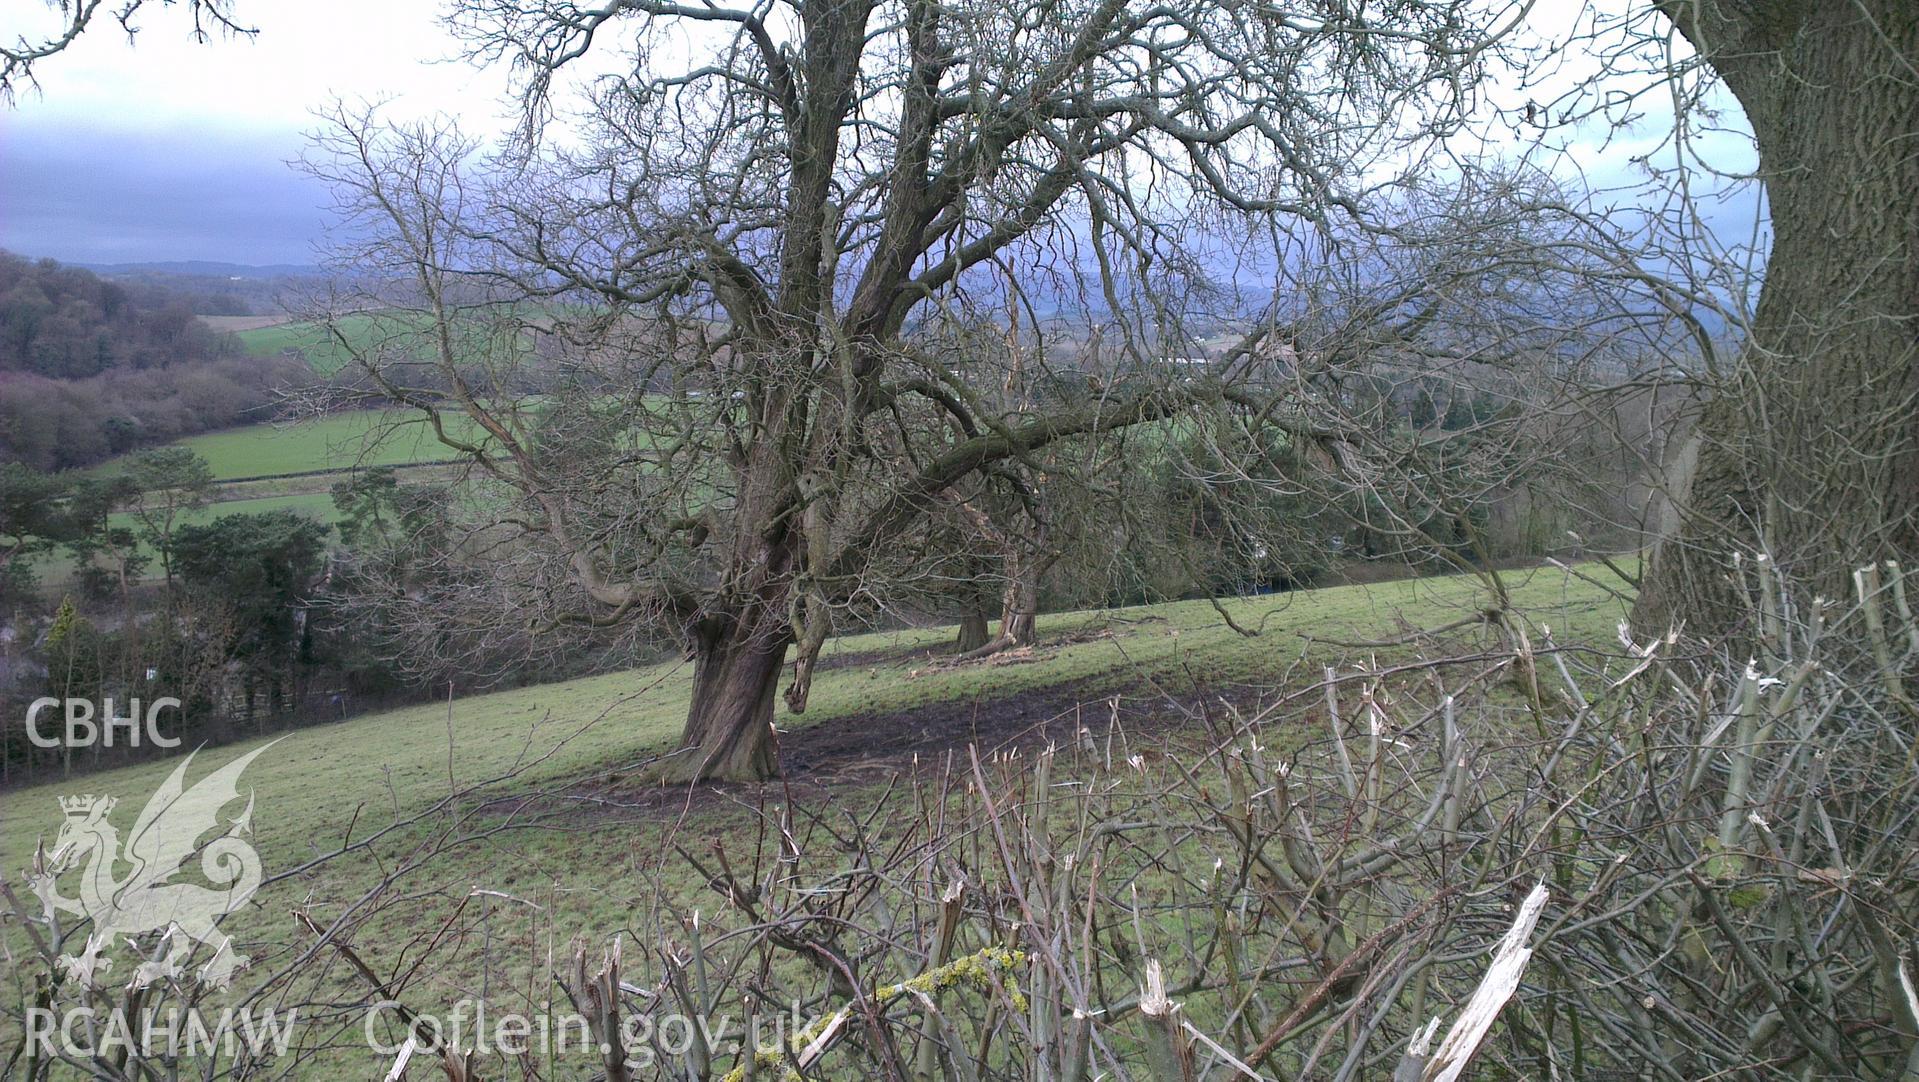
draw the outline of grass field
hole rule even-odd
[[[173,444],[191,449],[206,460],[216,482],[221,482],[209,507],[187,519],[199,523],[230,514],[292,509],[329,523],[338,517],[330,496],[331,486],[351,469],[378,466],[402,466],[445,461],[454,456],[414,414],[406,411],[362,410],[280,423],[264,423],[187,437]],[[59,584],[73,577],[73,561],[62,551],[33,561],[41,581]],[[449,418],[449,430],[461,438],[480,438],[479,428],[463,417]],[[119,467],[116,459],[93,468],[96,472],[110,472]],[[132,525],[129,516],[115,515],[114,525]],[[244,478],[274,478],[236,485],[227,483]],[[438,475],[425,472],[411,475],[415,481]]]
[[[302,493],[223,502],[212,504],[200,510],[180,515],[180,523],[203,524],[232,513],[261,513],[286,510],[301,513],[325,522],[332,521],[339,516],[329,493]],[[112,525],[133,528],[135,523],[131,514],[121,513],[112,516]]]
[[[216,332],[236,334],[240,332],[255,331],[279,326],[293,321],[292,317],[282,314],[270,314],[266,315],[216,316],[201,315],[200,320]]]
[[[455,453],[437,441],[428,426],[404,411],[363,410],[285,423],[266,423],[193,436],[176,442],[206,458],[216,481],[323,470],[344,470],[359,466],[400,465],[453,458]],[[449,428],[462,438],[478,434],[470,423],[450,423]]]
[[[915,801],[914,789],[889,787],[912,767],[898,760],[839,763],[830,789],[802,774],[760,792],[742,788],[680,808],[677,796],[633,814],[646,790],[625,779],[635,764],[673,744],[687,706],[691,666],[671,662],[639,670],[392,711],[200,752],[187,784],[245,753],[261,751],[240,784],[252,797],[251,840],[271,881],[222,925],[263,968],[299,953],[312,939],[287,913],[296,908],[324,924],[345,918],[366,892],[414,859],[405,890],[357,926],[355,942],[382,966],[432,963],[413,975],[408,996],[438,1008],[490,986],[509,996],[577,936],[599,945],[621,930],[641,940],[659,898],[682,916],[703,909],[718,935],[734,915],[685,863],[668,859],[679,845],[701,850],[725,837],[751,848],[756,798],[808,804],[821,815],[871,817],[883,836],[885,800]],[[1036,693],[1056,693],[1102,714],[1114,694],[1146,708],[1134,715],[1129,740],[1154,741],[1172,716],[1151,714],[1157,689],[1185,695],[1198,688],[1309,688],[1322,666],[1370,657],[1390,664],[1411,650],[1337,647],[1313,639],[1370,639],[1397,635],[1406,625],[1438,626],[1475,610],[1481,600],[1477,580],[1450,577],[1224,601],[1236,622],[1262,629],[1257,638],[1238,635],[1204,601],[1044,616],[1033,653],[956,666],[949,661],[951,628],[854,636],[831,642],[805,716],[780,711],[778,722],[789,749],[833,728],[871,739],[921,730],[936,717],[995,717]],[[179,763],[176,758],[0,793],[0,862],[13,876],[61,826],[60,796],[83,792],[119,797],[112,819],[124,829]],[[1604,638],[1625,610],[1608,591],[1555,569],[1511,575],[1516,603],[1560,640]],[[485,947],[428,944],[433,930],[470,902],[498,913]],[[351,1043],[304,1077],[377,1077],[388,1065]],[[310,870],[287,874],[350,839],[371,847]],[[345,1003],[365,994],[350,972],[324,978]],[[453,791],[502,777],[484,796],[439,806]],[[530,804],[547,809],[522,822],[510,809]],[[945,734],[956,747],[968,738],[963,727]]]
[[[349,469],[372,466],[402,466],[451,458],[453,453],[436,440],[427,426],[403,412],[366,410],[288,423],[265,423],[204,434],[176,441],[206,459],[217,483],[241,478],[309,474],[304,476],[226,486],[216,491],[215,502],[185,520],[197,523],[232,514],[293,510],[329,523],[338,518],[329,489]],[[33,564],[42,582],[59,584],[72,578],[73,562],[63,551],[38,558]],[[453,423],[450,427],[464,436],[478,433],[470,424]],[[113,516],[115,526],[132,526],[131,518],[125,514]],[[115,461],[94,468],[99,471],[113,471]]]
[[[313,370],[323,375],[331,374],[347,364],[355,352],[368,351],[380,344],[405,345],[409,348],[417,348],[415,329],[427,326],[424,315],[368,312],[340,316],[329,327],[312,321],[296,320],[277,320],[266,324],[234,322],[232,331],[250,355],[275,356],[291,351],[300,354]],[[538,310],[529,308],[524,311],[527,319],[542,319]]]
[[[794,716],[781,707],[779,727],[800,729],[858,713],[904,713],[939,702],[988,703],[1036,687],[1082,686],[1091,700],[1100,696],[1102,684],[1145,676],[1160,679],[1272,684],[1310,652],[1314,665],[1341,651],[1305,639],[1361,639],[1396,634],[1400,619],[1419,626],[1440,626],[1474,610],[1479,598],[1476,579],[1448,577],[1267,595],[1222,603],[1241,625],[1264,628],[1257,638],[1238,635],[1203,601],[1045,616],[1039,624],[1045,645],[1026,663],[937,666],[925,651],[944,648],[953,633],[948,628],[846,637],[830,643],[806,713]],[[620,768],[668,746],[679,732],[690,688],[690,665],[672,663],[624,673],[463,698],[292,732],[248,772],[261,801],[256,827],[262,854],[289,858],[375,804],[397,813],[444,795],[449,772],[467,782],[502,773],[517,762],[545,758],[521,779],[527,786]],[[1605,638],[1624,613],[1621,603],[1590,584],[1554,569],[1512,573],[1516,603],[1561,638]],[[59,825],[54,795],[73,787],[54,782],[0,796],[0,820],[10,824],[0,848],[0,862],[12,869],[31,851],[35,836]],[[145,796],[178,764],[162,761],[90,775],[83,784],[90,791]],[[209,767],[267,742],[263,741],[205,752]],[[832,667],[832,657],[863,657],[879,651],[887,660]]]
[[[250,354],[257,356],[276,356],[291,350],[300,353],[317,373],[330,374],[347,364],[348,354],[321,325],[303,321],[286,321],[264,326],[252,326],[234,330],[235,335]],[[368,343],[379,333],[377,320],[371,316],[345,316],[338,323],[341,332],[363,344]]]
[[[267,495],[253,499],[231,500],[213,503],[198,511],[184,514],[179,519],[180,524],[203,524],[228,515],[242,513],[261,513],[285,510],[298,512],[324,523],[333,523],[339,516],[328,491]],[[69,582],[75,571],[74,561],[63,549],[39,557],[31,563],[41,583],[56,586]],[[148,548],[142,543],[139,551],[149,559],[143,576],[147,579],[157,579],[160,575],[159,565]],[[138,526],[131,514],[117,513],[110,517],[111,526],[133,529]]]

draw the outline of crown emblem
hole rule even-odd
[[[103,815],[111,811],[118,801],[114,798],[90,795],[73,797],[59,797],[58,801],[63,813],[69,817],[84,816],[91,816],[96,813]]]

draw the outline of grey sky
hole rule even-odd
[[[506,74],[453,60],[456,44],[437,21],[441,0],[251,0],[238,5],[239,15],[260,31],[258,36],[196,45],[184,10],[148,5],[137,47],[108,23],[40,68],[41,92],[26,92],[11,110],[0,107],[0,248],[83,263],[200,259],[256,264],[313,262],[327,193],[285,163],[301,154],[312,108],[333,99],[390,99],[388,118],[452,112],[470,132],[498,131],[506,113]],[[1591,133],[1554,133],[1562,163],[1603,188],[1630,181],[1632,156],[1658,144],[1671,121],[1654,115],[1621,140],[1602,148]],[[10,35],[47,15],[39,0],[0,0]],[[1580,8],[1569,4],[1534,8],[1535,22],[1562,22]],[[1591,62],[1568,52],[1558,80],[1585,78]],[[1750,219],[1750,199],[1728,217]]]
[[[13,109],[0,108],[0,248],[83,263],[202,259],[258,264],[311,262],[326,193],[284,164],[301,153],[311,108],[339,95],[352,99],[393,97],[392,110],[400,115],[448,111],[479,129],[495,126],[505,88],[504,75],[446,61],[455,45],[438,24],[436,0],[326,0],[322,2],[255,2],[239,4],[239,17],[260,30],[258,37],[194,44],[185,11],[148,5],[136,48],[109,22],[37,70],[42,91],[23,93]],[[35,19],[48,22],[39,0],[2,0],[7,33],[30,32]]]
[[[199,259],[258,264],[313,262],[312,241],[324,219],[317,209],[325,194],[279,161],[297,150],[298,142],[266,132],[237,136],[221,133],[90,129],[82,139],[57,129],[22,123],[8,126],[0,169],[0,247],[35,256],[50,256],[64,261],[101,263]]]

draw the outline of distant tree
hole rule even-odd
[[[243,661],[254,673],[280,675],[298,658],[305,629],[305,609],[324,564],[328,527],[306,516],[288,511],[226,515],[204,525],[182,525],[174,532],[174,569],[188,586],[224,603],[230,616],[227,656]]]
[[[174,584],[173,551],[175,531],[183,516],[206,506],[213,484],[213,475],[208,463],[191,449],[183,447],[164,447],[137,453],[123,471],[132,491],[125,508],[136,524],[136,534],[159,559],[169,594]]]
[[[23,368],[43,325],[57,310],[38,282],[23,280],[15,283],[0,296],[0,368]]]
[[[1308,585],[1330,566],[1325,537],[1338,534],[1344,522],[1340,507],[1324,505],[1310,489],[1295,481],[1310,472],[1291,443],[1277,433],[1207,427],[1172,435],[1183,446],[1175,455],[1160,454],[1157,464],[1165,517],[1162,527],[1185,542],[1161,546],[1181,565],[1191,589],[1208,594],[1235,594]]]
[[[70,522],[62,502],[70,487],[65,480],[40,473],[21,463],[0,463],[0,580],[12,582],[28,560],[51,549],[68,538]]]
[[[106,674],[102,637],[93,624],[81,615],[70,596],[63,599],[43,643],[43,660],[47,671],[46,694],[59,699],[82,698],[97,701],[103,695]],[[71,772],[72,746],[63,746],[62,758],[64,771]]]
[[[363,553],[391,546],[424,524],[423,518],[431,513],[429,502],[414,498],[401,487],[396,467],[378,466],[357,471],[330,487],[331,499],[340,516],[335,526],[345,544]]]
[[[132,607],[131,582],[139,575],[150,558],[139,551],[139,538],[131,527],[114,523],[115,513],[138,494],[133,481],[124,474],[87,475],[73,482],[67,502],[70,530],[67,546],[79,563],[98,567],[110,577],[130,615]]]
[[[110,452],[116,454],[123,453],[134,447],[140,440],[143,430],[141,425],[137,419],[123,414],[116,414],[105,417],[101,422],[101,429]]]

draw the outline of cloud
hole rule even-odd
[[[12,117],[0,137],[0,246],[24,254],[78,262],[123,262],[200,259],[259,264],[314,262],[313,244],[326,222],[327,193],[320,185],[285,164],[302,150],[303,140],[296,132],[207,132],[190,129],[131,131],[95,127],[82,131]]]
[[[310,111],[334,98],[397,99],[388,111],[395,119],[449,111],[474,130],[497,130],[506,83],[504,73],[441,62],[459,51],[439,22],[440,5],[370,0],[288,3],[247,0],[235,12],[258,36],[194,41],[187,5],[143,7],[134,43],[105,18],[72,48],[35,67],[39,86],[0,111],[0,245],[26,254],[87,262],[205,259],[247,263],[312,263],[327,197],[318,185],[284,165],[306,146],[300,132],[316,125]],[[52,12],[18,28],[23,34],[55,24]]]

